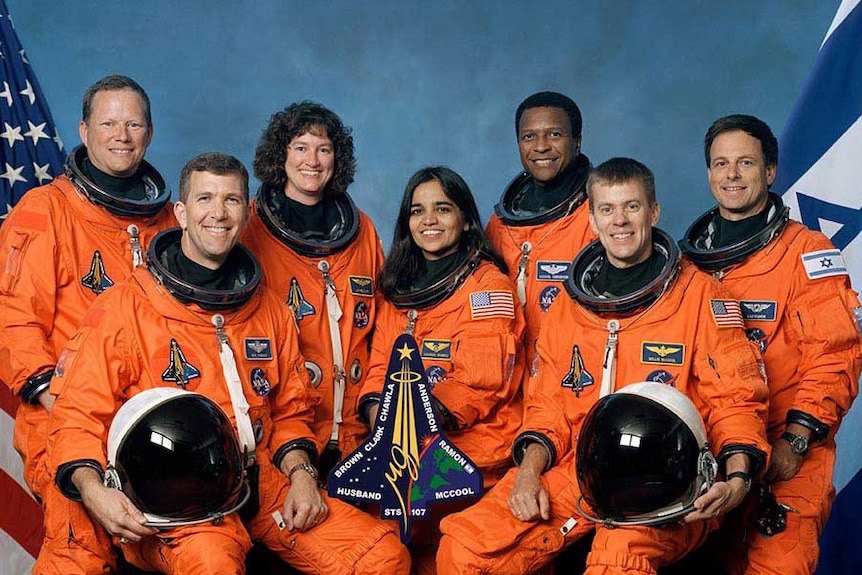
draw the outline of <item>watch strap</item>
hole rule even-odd
[[[749,473],[742,471],[736,471],[728,474],[725,478],[726,482],[734,478],[741,478],[744,482],[746,494],[750,491],[752,481],[752,477]]]
[[[309,463],[305,462],[302,462],[292,466],[287,475],[288,480],[290,481],[294,473],[300,470],[306,471],[313,479],[318,480],[318,473],[315,467]]]
[[[782,435],[781,438],[789,443],[794,454],[802,456],[806,455],[809,449],[810,441],[803,436],[792,433],[786,430]]]

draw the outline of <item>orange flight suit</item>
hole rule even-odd
[[[290,484],[277,467],[286,452],[297,447],[314,453],[318,450],[309,426],[319,398],[310,384],[298,346],[295,322],[278,297],[261,286],[244,305],[220,312],[250,407],[249,415],[258,443],[256,453],[260,468],[258,513],[244,525],[234,515],[218,525],[208,524],[178,528],[136,544],[127,543],[121,547],[128,560],[145,569],[166,569],[178,573],[244,572],[244,555],[253,541],[259,541],[277,553],[286,562],[308,573],[403,573],[409,566],[409,556],[391,527],[340,501],[327,499],[329,517],[307,533],[280,531],[270,513],[282,508]],[[235,418],[218,353],[219,345],[212,320],[215,313],[178,302],[146,269],[138,269],[130,282],[109,292],[88,312],[82,331],[68,344],[62,372],[52,380],[52,389],[58,396],[52,415],[49,449],[50,464],[57,469],[57,481],[67,496],[75,499],[76,491],[69,481],[72,471],[82,464],[102,468],[106,465],[105,440],[113,416],[125,399],[149,387],[178,385],[204,394],[218,402],[231,419]],[[173,365],[179,356],[183,365]]]
[[[852,310],[860,305],[847,273],[818,277],[820,271],[829,272],[829,267],[821,267],[809,277],[803,259],[835,248],[823,234],[810,230],[798,222],[790,221],[778,237],[743,261],[714,274],[734,297],[739,299],[749,338],[760,346],[766,369],[770,396],[768,435],[771,443],[778,441],[790,421],[816,428],[807,454],[797,474],[790,480],[772,483],[771,488],[778,500],[796,510],[787,513],[787,528],[782,532],[766,539],[754,528],[754,500],[750,504],[743,532],[734,535],[734,540],[747,542],[749,564],[731,559],[737,572],[790,575],[814,573],[819,554],[818,538],[828,518],[835,495],[832,478],[836,447],[834,439],[841,420],[858,392],[862,347]]]
[[[702,543],[707,533],[716,526],[716,521],[672,525],[661,528],[627,527],[612,529],[594,525],[579,515],[575,506],[580,495],[575,473],[574,459],[580,427],[589,409],[598,400],[611,316],[592,313],[563,294],[546,320],[538,341],[538,372],[525,399],[525,421],[514,451],[517,460],[520,440],[537,442],[547,447],[552,459],[541,479],[551,498],[551,520],[525,523],[511,515],[507,503],[517,470],[513,469],[479,503],[463,512],[447,517],[441,524],[443,536],[437,558],[440,574],[496,573],[528,573],[550,562],[559,551],[596,528],[597,532],[588,561],[588,573],[655,573],[658,566],[673,562]],[[658,381],[672,385],[693,399],[705,422],[709,443],[719,461],[740,450],[760,461],[768,450],[764,427],[767,391],[758,369],[756,357],[741,327],[720,327],[710,302],[727,298],[716,282],[690,264],[682,266],[672,286],[645,310],[627,317],[619,317],[615,387],[642,381]],[[574,366],[578,383],[574,388],[564,387],[560,383]]]
[[[273,235],[262,220],[255,200],[252,204],[252,216],[241,241],[259,259],[264,277],[263,282],[279,296],[286,307],[294,303],[294,312],[299,328],[299,345],[305,360],[311,364],[312,381],[321,397],[312,426],[317,441],[324,445],[329,441],[333,423],[333,352],[324,294],[325,287],[324,278],[319,266],[323,261],[329,264],[328,272],[333,281],[343,315],[339,322],[339,330],[342,342],[346,380],[339,444],[342,454],[348,454],[357,447],[368,431],[353,409],[367,368],[371,337],[376,315],[376,279],[384,259],[381,243],[370,219],[358,209],[359,229],[356,237],[343,249],[327,256],[307,257],[296,252]],[[299,295],[301,302],[291,297]]]

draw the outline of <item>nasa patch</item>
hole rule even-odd
[[[266,373],[261,367],[256,367],[251,370],[250,377],[252,387],[255,393],[259,396],[267,396],[271,390],[271,385],[267,378]]]
[[[647,364],[683,365],[684,359],[684,350],[685,346],[681,344],[654,342],[642,342],[642,353],[641,362]]]
[[[752,342],[757,344],[760,353],[763,354],[768,346],[768,341],[766,333],[762,329],[756,328],[750,328],[746,330],[747,339]]]
[[[677,375],[674,375],[665,370],[656,370],[649,373],[644,381],[659,383],[668,385],[674,388],[677,380]]]
[[[368,326],[370,318],[369,309],[367,303],[363,301],[358,301],[354,309],[353,318],[353,325],[358,329],[362,329]]]
[[[426,339],[422,341],[421,354],[421,358],[436,359],[451,360],[451,340],[435,339]]]
[[[547,312],[549,308],[561,291],[558,286],[548,286],[542,290],[539,296],[539,304],[542,312]]]
[[[247,360],[272,360],[273,358],[271,343],[268,338],[245,338],[244,342],[245,356]]]
[[[369,297],[373,297],[373,285],[372,278],[361,276],[349,276],[349,286],[350,292],[354,295]]]
[[[565,261],[551,261],[541,260],[536,262],[536,277],[537,281],[565,281],[569,276],[571,262]]]
[[[773,301],[740,300],[740,303],[743,319],[747,321],[776,321],[777,302]]]
[[[430,387],[432,391],[437,383],[445,379],[447,373],[445,369],[439,366],[433,365],[426,370],[426,376]]]

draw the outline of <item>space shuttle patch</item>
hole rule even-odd
[[[315,308],[305,299],[299,283],[294,276],[291,280],[286,303],[289,308],[292,312],[296,321],[298,322],[308,315],[312,315],[316,313]]]
[[[570,368],[561,381],[561,386],[569,388],[576,393],[577,398],[581,392],[585,387],[594,385],[595,381],[593,376],[586,370],[578,345],[574,344],[572,350],[572,355],[570,363]]]
[[[82,285],[88,288],[97,295],[101,293],[108,288],[115,284],[108,276],[106,272],[100,251],[95,250],[93,255],[89,272],[81,280]]]
[[[200,370],[187,361],[186,357],[178,342],[172,338],[170,343],[169,358],[169,363],[167,367],[163,372],[161,378],[165,382],[172,382],[183,389],[187,389],[190,380],[195,379],[200,377]]]

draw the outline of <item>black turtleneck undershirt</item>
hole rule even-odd
[[[200,265],[187,257],[181,249],[181,241],[166,246],[165,257],[163,261],[171,274],[202,289],[224,291],[233,290],[239,281],[240,255],[236,248],[232,250],[225,262],[220,268],[214,270]]]
[[[577,175],[577,163],[574,158],[562,173],[550,181],[542,184],[533,179],[525,189],[520,199],[518,208],[523,211],[536,212],[546,211],[560,204],[573,194],[572,188]]]
[[[140,167],[137,172],[131,176],[124,178],[115,177],[105,173],[95,167],[89,158],[85,158],[81,163],[81,170],[85,176],[89,179],[99,188],[103,189],[111,195],[120,198],[136,201],[144,201],[148,199],[146,193],[146,187],[143,181],[143,171]]]
[[[768,207],[755,215],[741,220],[733,221],[725,219],[717,213],[713,219],[712,223],[714,229],[712,247],[714,249],[726,247],[738,243],[754,236],[766,227],[768,220],[769,211]]]
[[[335,203],[331,198],[324,197],[320,202],[311,206],[303,204],[285,196],[286,201],[282,203],[278,214],[283,226],[305,239],[328,239],[341,220],[341,216]]]
[[[615,267],[605,258],[598,273],[592,283],[592,291],[597,295],[609,297],[620,297],[632,294],[643,288],[658,277],[664,267],[665,259],[654,249],[650,256],[644,261],[624,269]]]
[[[408,290],[412,292],[421,290],[431,286],[449,276],[452,272],[458,268],[467,256],[466,250],[462,247],[453,253],[436,260],[425,260],[425,268],[424,272],[414,279],[411,283]]]

